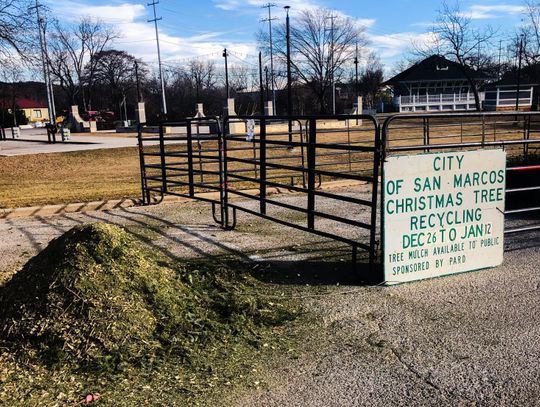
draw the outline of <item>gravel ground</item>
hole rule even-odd
[[[268,362],[263,385],[239,394],[231,393],[221,405],[248,406],[473,406],[536,406],[540,397],[540,237],[535,233],[507,238],[505,262],[499,268],[386,288],[350,285],[349,249],[334,242],[240,214],[237,231],[224,231],[213,223],[209,205],[195,202],[80,214],[7,220],[0,221],[0,281],[5,280],[29,258],[45,246],[53,238],[78,223],[106,221],[129,226],[131,230],[159,250],[175,259],[190,256],[231,256],[255,263],[270,262],[276,271],[267,279],[280,283],[297,286],[306,306],[320,322],[320,329],[306,336],[305,349],[297,360],[284,359]],[[329,201],[324,204],[326,210],[365,220],[368,212]],[[355,236],[355,230],[328,222],[321,222],[318,226],[346,235]],[[289,203],[301,203],[304,199],[294,195],[276,197]],[[284,216],[285,212],[276,209],[276,214]],[[303,221],[299,215],[294,221]]]

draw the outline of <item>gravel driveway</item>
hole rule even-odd
[[[306,348],[297,359],[268,361],[262,385],[241,393],[231,392],[222,405],[248,406],[533,406],[540,403],[540,236],[534,233],[513,237],[506,242],[507,250],[504,264],[499,268],[386,288],[350,285],[352,273],[348,248],[334,242],[244,215],[239,216],[237,231],[223,231],[213,223],[209,204],[189,203],[37,218],[24,218],[0,221],[0,282],[5,280],[29,258],[45,246],[50,240],[76,224],[97,221],[106,221],[129,226],[131,231],[167,255],[179,259],[186,256],[228,256],[255,263],[271,262],[278,271],[267,277],[275,282],[297,286],[305,304],[319,322],[317,329],[306,336]],[[338,202],[327,202],[331,210],[361,219],[369,214],[360,209],[342,207]],[[321,227],[363,238],[361,233],[324,222]],[[277,198],[291,203],[303,199],[293,194]]]

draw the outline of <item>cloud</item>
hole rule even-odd
[[[259,12],[260,8],[264,7],[265,2],[260,0],[214,0],[214,6],[219,9],[227,11],[252,12]],[[316,1],[306,0],[288,0],[285,5],[291,6],[291,11],[293,14],[296,10],[311,9],[321,7],[320,3]],[[281,5],[275,8],[277,9],[281,8]]]
[[[370,47],[374,48],[380,55],[384,59],[390,59],[395,57],[412,51],[415,46],[422,47],[435,44],[436,40],[433,33],[425,33],[421,34],[414,32],[401,32],[399,33],[380,35],[369,35],[370,43]]]
[[[120,3],[115,5],[99,6],[94,5],[88,0],[57,0],[49,6],[55,14],[61,15],[64,22],[75,23],[82,17],[89,16],[100,19],[104,22],[110,24],[119,31],[121,37],[112,42],[112,46],[126,51],[154,66],[157,66],[157,54],[154,25],[146,21],[150,17],[149,10],[142,4]],[[242,54],[256,54],[255,44],[220,40],[227,33],[220,31],[210,31],[198,33],[192,36],[178,36],[170,33],[164,27],[160,27],[159,32],[161,54],[164,62],[185,63],[189,59],[203,56],[208,59],[222,59],[221,54],[224,47],[230,48]]]
[[[113,6],[109,5],[93,5],[92,3],[76,2],[69,0],[57,0],[49,7],[54,10],[61,20],[76,21],[82,17],[89,16],[113,23],[120,23],[131,22],[138,18],[146,15],[146,9],[143,4],[122,3]]]
[[[497,5],[478,5],[476,4],[469,7],[465,15],[473,19],[491,19],[504,17],[510,14],[521,14],[525,10],[524,6],[503,4]]]

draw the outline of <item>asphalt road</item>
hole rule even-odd
[[[540,399],[540,235],[532,233],[507,239],[504,264],[498,268],[386,288],[361,286],[352,284],[347,248],[333,242],[244,215],[239,216],[237,231],[223,231],[213,223],[209,204],[188,203],[49,217],[6,220],[0,221],[0,275],[4,280],[28,258],[46,245],[49,240],[76,224],[91,221],[106,221],[132,226],[133,233],[138,234],[156,249],[171,257],[225,255],[243,259],[254,264],[271,263],[276,271],[267,279],[296,288],[306,307],[320,323],[305,337],[305,349],[297,359],[286,358],[265,362],[265,370],[257,375],[258,386],[240,393],[231,390],[220,405],[247,406],[537,406]],[[352,211],[329,201],[326,208],[361,218],[367,214],[360,210]],[[298,204],[302,198],[290,195],[276,198]]]
[[[20,139],[13,140],[9,129],[6,129],[6,134],[7,140],[0,142],[0,156],[7,156],[24,155],[46,153],[53,153],[77,151],[111,148],[137,147],[137,137],[118,136],[114,133],[105,132],[98,135],[94,134],[72,134],[69,140],[62,142],[60,134],[57,134],[57,143],[48,143],[46,129],[42,128],[36,128],[34,129],[25,129],[21,130]],[[150,142],[148,141],[144,144],[157,144],[157,142]]]

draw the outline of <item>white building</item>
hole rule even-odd
[[[396,111],[405,112],[452,111],[475,110],[476,106],[474,93],[465,74],[470,76],[478,87],[489,79],[484,73],[468,68],[463,68],[458,64],[438,55],[434,55],[419,62],[384,83],[392,87],[394,95],[393,103]],[[484,93],[479,92],[480,103],[483,103]]]

